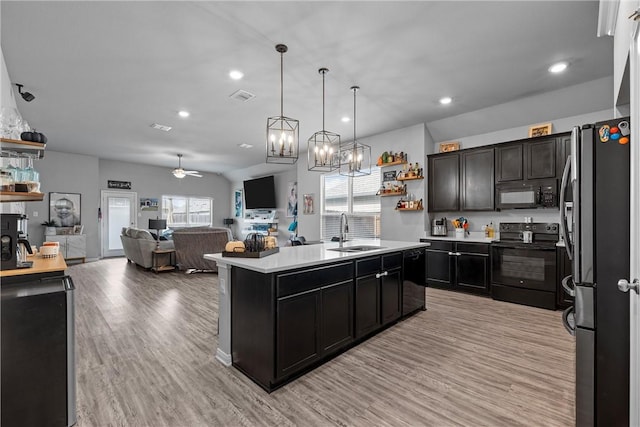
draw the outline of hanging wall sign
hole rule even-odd
[[[383,181],[386,182],[391,181],[395,181],[396,179],[396,171],[387,171],[383,172]]]
[[[108,180],[108,188],[123,189],[131,189],[131,182],[127,181],[122,181]]]

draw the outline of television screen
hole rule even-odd
[[[266,177],[244,181],[244,193],[246,209],[273,209],[277,207],[275,193],[274,176],[266,176]]]

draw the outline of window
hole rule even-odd
[[[372,166],[371,175],[353,178],[336,174],[322,176],[321,186],[322,196],[321,219],[321,239],[326,240],[339,235],[340,214],[345,211],[349,216],[349,238],[380,238],[380,199],[376,194],[380,186],[380,169]]]
[[[205,197],[190,197],[184,196],[162,195],[162,218],[167,220],[168,227],[184,227],[207,226],[212,225],[213,209],[213,199]]]

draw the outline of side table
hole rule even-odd
[[[175,269],[176,260],[175,257],[175,249],[157,249],[152,251],[152,266],[151,270],[157,273],[164,271],[170,271]]]

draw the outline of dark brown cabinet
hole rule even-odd
[[[566,308],[573,305],[574,299],[564,291],[562,284],[562,280],[566,277],[572,274],[572,264],[564,247],[558,247],[556,253],[557,276],[556,283],[557,281],[556,291],[558,308]]]
[[[558,179],[562,179],[563,172],[566,165],[566,162],[569,157],[571,153],[571,135],[567,135],[559,138],[557,154],[558,159],[556,172]],[[573,195],[571,190],[571,186],[568,185],[565,192],[565,201],[571,202]]]
[[[561,178],[563,165],[559,167],[559,158],[564,152],[562,147],[566,142],[567,135],[556,136],[550,137],[540,137],[517,142],[499,144],[495,147],[496,183],[504,182],[556,178]]]
[[[428,158],[429,166],[428,199],[428,211],[433,212],[478,211],[487,211],[494,210],[494,151],[493,147],[465,150],[459,153],[454,153],[433,155]]]
[[[515,144],[503,144],[495,148],[496,180],[496,182],[501,182],[518,181],[524,179],[524,165],[523,160],[524,158],[523,147],[521,143]]]
[[[460,152],[461,170],[462,176],[460,190],[460,207],[462,211],[489,211],[494,210],[494,148],[486,148],[484,149],[476,149]]]
[[[393,253],[391,254],[356,260],[355,303],[355,337],[359,338],[379,329],[384,326],[400,318],[402,307],[402,253]]]
[[[436,155],[428,157],[428,210],[431,212],[445,212],[458,211],[460,207],[459,198],[460,176],[459,153],[450,153],[452,154]]]
[[[319,358],[322,352],[320,338],[321,300],[321,290],[314,290],[278,299],[277,304],[277,331],[276,362],[277,360],[276,377],[283,377],[310,364]]]
[[[525,171],[525,178],[528,180],[535,179],[556,178],[556,150],[557,146],[556,137],[551,138],[538,138],[541,140],[532,141],[524,144],[525,150],[524,149]]]
[[[353,301],[354,289],[353,280],[343,282],[331,285],[322,288],[321,293],[321,347],[323,352],[326,353],[339,349],[350,343],[354,339],[353,316]]]
[[[425,240],[429,245],[426,251],[426,285],[440,288],[458,290],[485,295],[490,293],[490,245],[482,243],[472,243],[431,240]]]

